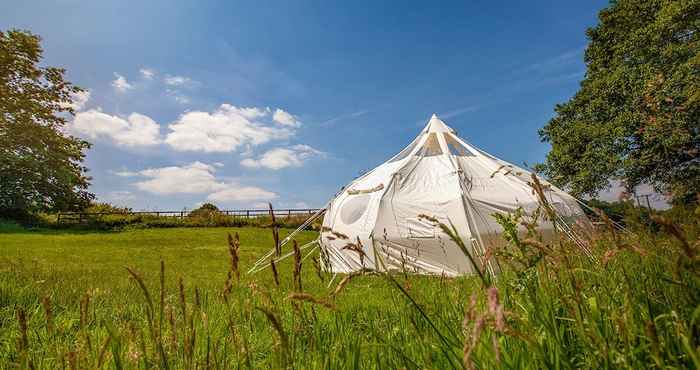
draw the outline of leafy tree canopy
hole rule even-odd
[[[74,111],[71,105],[71,96],[82,90],[64,79],[64,69],[38,66],[43,55],[39,37],[26,31],[11,30],[6,32],[0,31],[0,212],[10,216],[14,213],[47,210],[74,210],[83,208],[95,197],[87,191],[90,179],[84,175],[87,170],[82,164],[89,143],[63,133],[62,129]]]
[[[540,131],[541,139],[553,145],[545,162],[537,168],[555,183],[568,188],[576,195],[593,195],[609,186],[612,179],[622,180],[629,190],[641,183],[652,184],[657,191],[671,194],[677,199],[683,199],[700,191],[700,50],[700,0],[621,0],[611,2],[610,6],[600,12],[598,25],[586,31],[590,42],[585,52],[587,71],[579,90],[571,100],[556,107],[556,115]]]

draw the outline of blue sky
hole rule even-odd
[[[318,207],[355,176],[378,165],[409,143],[434,111],[463,137],[487,152],[517,164],[542,162],[549,146],[540,142],[536,131],[552,117],[555,104],[566,101],[577,89],[584,72],[585,29],[596,24],[597,13],[607,1],[564,2],[558,1],[505,2],[470,1],[412,2],[181,1],[176,3],[161,1],[12,1],[0,5],[0,29],[20,28],[42,35],[46,65],[66,67],[68,79],[90,92],[75,99],[80,111],[68,129],[94,143],[86,158],[97,198],[138,209],[182,209],[209,200],[224,208],[251,207],[270,201],[278,207]]]

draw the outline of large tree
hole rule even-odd
[[[541,140],[551,143],[552,149],[539,169],[556,184],[567,187],[576,195],[594,195],[609,185],[612,179],[622,181],[629,190],[641,183],[652,184],[657,191],[671,194],[678,200],[700,192],[700,50],[700,0],[618,0],[599,13],[599,25],[587,30],[589,44],[585,52],[586,74],[578,92],[568,102],[556,106],[556,115],[540,131]]]
[[[39,37],[26,31],[11,30],[6,32],[0,32],[0,214],[9,215],[46,210],[72,210],[82,208],[95,197],[87,191],[90,179],[84,175],[87,170],[82,164],[89,143],[62,132],[67,120],[75,113],[71,105],[72,96],[82,90],[64,79],[64,69],[38,66],[43,55]]]

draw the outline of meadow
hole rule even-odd
[[[540,242],[535,234],[505,233],[509,245],[493,253],[505,270],[497,278],[414,276],[407,272],[384,274],[369,272],[335,277],[317,270],[317,252],[305,259],[307,250],[276,265],[277,275],[269,268],[251,276],[246,269],[273,246],[272,234],[265,228],[161,228],[112,231],[26,229],[10,223],[0,224],[0,368],[359,368],[700,368],[700,279],[697,212],[685,214],[681,225],[670,218],[657,218],[654,226],[628,224],[632,232],[621,232],[612,227],[593,233],[587,241],[595,257],[590,259],[565,238],[550,244]],[[523,221],[512,215],[501,220],[507,231]],[[309,230],[297,236],[300,246],[318,236]],[[280,229],[280,238],[292,230]],[[238,235],[241,243],[227,237]]]

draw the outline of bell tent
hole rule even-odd
[[[534,212],[539,206],[538,198],[531,185],[531,172],[495,157],[475,147],[457,136],[456,132],[434,114],[417,138],[394,157],[348,184],[326,205],[320,238],[315,242],[320,246],[326,270],[337,273],[347,273],[363,269],[402,269],[417,273],[453,276],[474,273],[476,268],[485,269],[494,274],[497,269],[491,261],[484,260],[488,245],[503,242],[502,229],[493,215],[513,213],[521,207],[526,214]],[[538,227],[545,237],[552,237],[552,229],[556,227],[573,239],[578,240],[574,224],[585,225],[588,221],[576,199],[540,178],[546,198],[556,212],[556,220],[541,222]],[[475,266],[455,242],[444,233],[438,223],[452,226],[479,266]]]

